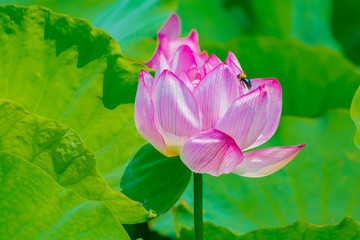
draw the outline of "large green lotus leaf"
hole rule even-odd
[[[186,33],[193,28],[197,29],[200,36],[200,40],[221,42],[225,42],[231,38],[240,35],[255,35],[262,34],[279,38],[296,38],[310,45],[315,45],[326,46],[335,49],[340,49],[339,45],[332,35],[331,24],[332,4],[330,0],[321,0],[317,1],[307,0],[271,0],[269,1],[257,0],[246,1],[242,0],[235,1],[231,0],[225,0],[199,1],[180,1],[178,12],[182,20],[183,26],[183,33]],[[189,16],[196,16],[196,18],[189,18]]]
[[[51,239],[55,240],[70,239],[130,239],[126,232],[106,206],[106,204],[96,201],[90,201],[83,198],[61,186],[46,172],[37,166],[17,156],[8,153],[0,152],[0,233],[1,239]]]
[[[332,24],[332,28],[334,33],[335,38],[341,43],[343,48],[346,55],[358,65],[360,65],[360,15],[357,13],[360,8],[360,1],[348,0],[332,0],[333,4]]]
[[[178,200],[188,185],[191,177],[191,172],[188,167],[184,164],[178,156],[174,157],[167,157],[163,155],[150,144],[146,144],[139,150],[126,168],[121,180],[121,188],[123,193],[130,198],[142,203],[145,208],[149,210],[153,210],[158,214],[166,213]]]
[[[239,237],[224,227],[216,225],[210,222],[205,222],[204,225],[204,239],[209,240],[220,240],[224,239],[229,240],[235,240],[239,239]],[[184,228],[182,228],[180,234],[179,240],[195,240],[195,232],[194,228],[190,229]]]
[[[225,60],[228,51],[231,50],[237,57],[244,70],[247,74],[249,78],[264,78],[273,77],[278,79],[281,84],[283,92],[283,115],[291,115],[313,117],[323,115],[328,109],[341,108],[349,108],[355,92],[360,82],[360,70],[354,65],[339,53],[324,47],[315,47],[306,45],[296,40],[283,40],[263,36],[261,37],[254,37],[234,38],[226,44],[207,43],[203,45],[203,48]]]
[[[252,230],[267,227],[275,227],[284,226],[301,219],[317,225],[333,224],[338,222],[346,215],[353,216],[355,220],[360,220],[360,195],[359,191],[360,185],[360,151],[353,145],[353,135],[355,128],[350,118],[348,110],[333,110],[321,118],[317,119],[312,119],[296,117],[282,117],[279,128],[273,138],[261,148],[273,146],[288,146],[306,142],[306,147],[302,149],[298,156],[282,169],[274,174],[263,178],[247,178],[232,174],[223,175],[219,177],[204,175],[204,219],[225,227],[239,234],[245,233]],[[190,186],[182,196],[189,206],[192,206],[193,192]]]
[[[355,95],[352,102],[350,111],[351,117],[353,120],[357,128],[355,136],[355,144],[359,149],[360,147],[360,129],[359,131],[360,125],[360,87],[359,87],[355,94]]]
[[[140,202],[134,202],[118,191],[112,191],[97,169],[94,155],[88,150],[84,146],[79,136],[71,129],[53,120],[47,119],[25,111],[21,106],[11,101],[0,99],[0,151],[4,151],[15,155],[39,167],[55,180],[59,185],[76,193],[84,199],[102,202],[107,206],[118,220],[122,223],[134,223],[148,220],[152,215],[141,206]]]
[[[177,0],[149,0],[145,1],[139,0],[91,0],[91,1],[77,0],[1,0],[0,3],[3,4],[38,5],[50,8],[54,11],[61,13],[65,13],[73,17],[79,17],[87,19],[96,27],[103,29],[118,41],[124,54],[143,61],[148,60],[155,51],[157,43],[155,37],[157,32],[172,12],[177,9]]]
[[[100,29],[94,28],[87,21],[79,19],[73,19],[65,15],[54,13],[44,8],[38,7],[23,7],[10,5],[0,7],[0,98],[10,99],[22,105],[31,112],[53,119],[57,120],[70,127],[80,134],[86,145],[96,156],[100,170],[112,188],[118,188],[124,165],[145,142],[138,134],[134,125],[133,116],[133,105],[137,84],[138,74],[143,65],[130,62],[122,55],[116,41]],[[102,99],[107,107],[114,107],[120,103],[124,103],[112,110],[105,108]],[[116,95],[113,99],[109,91]]]
[[[318,239],[325,240],[354,240],[359,239],[360,231],[360,224],[350,217],[347,217],[337,224],[333,225],[328,225],[322,226],[314,225],[302,220],[296,222],[290,225],[283,227],[259,229],[246,234],[242,236],[238,236],[224,227],[216,225],[210,222],[204,222],[204,238],[208,240],[224,240],[222,239],[231,240],[283,240],[314,240]],[[194,239],[194,229],[182,228],[180,236],[180,240],[189,240]]]

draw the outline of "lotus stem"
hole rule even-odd
[[[194,171],[194,218],[195,236],[195,240],[203,240],[204,238],[203,225],[203,191],[202,174],[196,173]]]

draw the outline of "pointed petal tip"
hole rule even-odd
[[[214,71],[216,69],[220,69],[218,70],[222,69],[220,70],[225,70],[225,69],[229,71],[234,71],[230,68],[232,67],[230,67],[225,63],[222,62],[220,63],[213,69],[211,70]]]
[[[142,77],[146,74],[151,74],[146,71],[147,70],[141,69],[140,74],[139,72],[139,77]]]
[[[266,80],[275,85],[277,86],[275,87],[280,87],[281,88],[280,82],[276,79],[278,78],[265,78],[265,80]]]
[[[175,51],[178,52],[184,52],[188,51],[193,52],[190,46],[186,45],[182,45]]]
[[[191,31],[188,37],[188,39],[189,39],[197,43],[198,41],[198,34],[196,30],[194,29],[192,30]]]
[[[300,144],[296,146],[293,146],[298,148],[298,152],[299,151],[305,147],[307,145],[303,143],[301,144]]]
[[[234,53],[229,50],[228,52],[227,59],[232,60],[232,61],[236,59],[236,61],[238,61]]]
[[[216,58],[218,57],[214,54],[212,54],[208,57],[211,58]]]
[[[165,53],[163,51],[159,51],[158,55],[158,59],[160,70],[168,69],[170,68],[170,64],[167,58],[166,57]]]
[[[282,168],[295,158],[300,151],[306,144],[299,144],[301,145],[292,146],[274,147],[262,149],[251,151],[244,153],[244,159],[242,163],[237,166],[233,173],[237,174],[241,176],[253,178],[264,177],[276,172]]]
[[[172,70],[166,69],[162,71],[159,77],[160,78],[164,76],[164,77],[169,76],[175,76],[176,78],[176,75],[175,74],[170,71]]]
[[[238,73],[236,74],[243,73],[243,71],[239,62],[235,55],[236,54],[234,54],[230,51],[229,50],[228,55],[225,62],[234,69],[235,73],[236,72]]]
[[[179,16],[178,16],[176,12],[174,12],[170,15],[169,19],[180,22]]]
[[[267,95],[268,89],[266,85],[264,84],[263,84],[259,86],[254,90],[249,92],[241,96],[240,97],[240,98],[245,96],[255,94],[253,95],[258,94],[258,97],[266,97]]]
[[[200,55],[200,56],[205,62],[208,58],[208,54],[207,51],[202,51]]]
[[[208,57],[210,58],[219,59],[217,60],[221,61],[220,58],[215,55],[216,54],[212,54]]]
[[[180,20],[177,14],[173,12],[161,28],[158,33],[158,37],[162,36],[161,35],[166,36],[170,39],[175,39],[179,36],[180,30]]]
[[[143,87],[149,92],[147,93],[151,93],[153,84],[154,83],[154,79],[152,75],[148,72],[146,70],[142,69],[139,74],[139,78],[138,85],[139,87]]]
[[[267,85],[267,86],[276,87],[276,88],[281,90],[281,86],[279,80],[278,82],[277,78],[255,78],[251,79],[251,80],[254,86]]]

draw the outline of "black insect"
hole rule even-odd
[[[237,76],[238,80],[239,80],[244,87],[246,86],[249,90],[251,87],[251,83],[250,78],[249,80],[245,74],[240,74],[238,75]]]

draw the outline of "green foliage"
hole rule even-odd
[[[164,237],[167,237],[172,239],[176,239],[176,235],[174,225],[173,217],[174,213],[173,208],[165,214],[162,214],[148,222],[148,225],[151,230],[156,232],[160,235]]]
[[[247,29],[247,33],[252,34],[262,34],[283,39],[296,38],[310,45],[321,46],[326,46],[338,50],[340,49],[339,45],[333,37],[331,29],[331,23],[332,3],[328,0],[320,0],[316,1],[308,0],[269,0],[271,1],[253,0],[250,1],[246,0],[244,1],[225,1],[229,8],[237,6],[244,10],[243,11],[249,25]]]
[[[360,125],[360,88],[358,88],[354,97],[352,103],[350,111],[351,117],[355,124],[357,128],[354,141],[355,141],[355,145],[359,148],[360,148],[360,129],[359,131]]]
[[[179,6],[178,13],[183,21],[183,33],[187,33],[191,29],[197,29],[200,36],[200,41],[213,41],[225,43],[227,41],[236,36],[254,36],[263,35],[270,36],[281,39],[290,39],[295,38],[307,44],[315,46],[324,46],[342,52],[353,61],[356,65],[360,65],[360,17],[358,13],[360,6],[360,1],[348,0],[320,0],[316,1],[308,0],[270,0],[266,1],[258,0],[212,0],[209,4],[209,1],[192,1],[187,0],[179,2]],[[196,18],[192,18],[188,16],[196,16]]]
[[[2,239],[102,239],[130,239],[125,231],[109,210],[104,203],[96,201],[90,201],[79,196],[73,192],[61,186],[46,172],[37,166],[30,162],[25,160],[18,156],[3,152],[0,152],[0,216],[0,235]]]
[[[268,228],[256,230],[241,236],[236,235],[224,227],[216,225],[210,222],[205,222],[204,227],[205,239],[210,240],[220,240],[224,239],[229,240],[255,240],[259,239],[264,240],[271,240],[275,239],[280,240],[315,240],[319,239],[324,240],[354,240],[359,239],[360,231],[360,224],[350,217],[347,217],[339,223],[335,225],[328,225],[322,226],[314,225],[302,220],[296,222],[288,226],[276,228]],[[194,230],[189,230],[184,227],[181,231],[180,240],[189,240],[194,239]]]
[[[59,121],[75,130],[79,134],[91,151],[95,153],[99,169],[112,188],[117,188],[126,162],[132,155],[145,141],[137,133],[133,121],[133,104],[128,102],[134,102],[138,75],[143,65],[130,62],[120,53],[120,49],[116,41],[100,29],[94,28],[87,21],[80,19],[72,19],[65,15],[54,13],[47,9],[38,7],[24,7],[9,5],[0,7],[0,86],[0,98],[10,99],[22,105],[31,112]],[[109,111],[104,105],[108,107],[116,109]]]
[[[341,220],[344,216],[349,215],[360,220],[359,188],[360,162],[360,152],[352,143],[353,133],[355,129],[349,117],[349,112],[345,110],[335,110],[318,119],[310,119],[295,117],[282,117],[278,131],[272,139],[262,147],[295,145],[303,142],[308,145],[300,152],[298,156],[283,169],[267,177],[254,179],[241,177],[233,174],[223,175],[219,177],[213,177],[209,175],[204,175],[204,198],[205,220],[224,226],[233,231],[240,234],[259,228],[284,226],[300,219],[316,224],[333,224]],[[188,187],[183,196],[188,205],[192,207],[192,189]]]
[[[142,207],[140,203],[132,201],[119,192],[112,191],[99,172],[96,166],[94,155],[88,150],[84,146],[79,136],[71,129],[53,120],[50,120],[27,112],[19,105],[7,100],[0,100],[0,150],[19,157],[23,160],[29,162],[43,170],[48,176],[52,178],[63,188],[74,192],[84,199],[101,202],[110,209],[119,222],[124,223],[135,223],[145,221],[149,218],[149,213]]]
[[[343,48],[344,53],[352,60],[353,60],[356,65],[360,65],[360,16],[358,13],[358,9],[360,9],[360,1],[348,0],[332,0],[333,6],[332,27],[334,34],[336,38],[341,44]]]
[[[261,37],[237,38],[233,39],[226,44],[206,43],[203,48],[225,60],[228,51],[231,50],[238,58],[244,70],[247,74],[249,78],[264,78],[273,77],[278,79],[282,86],[283,98],[283,115],[305,116],[310,117],[320,116],[329,110],[337,108],[349,108],[354,94],[360,82],[360,70],[339,53],[323,47],[314,47],[308,46],[296,40],[282,40],[270,37]]]
[[[235,240],[240,238],[224,227],[216,225],[210,222],[205,222],[204,225],[204,239],[209,240],[220,240],[224,239],[229,240]],[[194,227],[190,230],[186,228],[182,228],[180,233],[180,237],[179,240],[194,240],[195,238],[195,234]]]
[[[312,0],[272,0],[268,1],[256,0],[241,0],[236,1],[230,0],[212,0],[210,3],[204,0],[202,1],[180,1],[179,6],[178,13],[181,17],[183,22],[183,33],[187,33],[191,29],[196,28],[199,32],[201,41],[209,41],[225,42],[236,36],[243,35],[265,35],[283,39],[296,38],[310,45],[325,46],[338,50],[341,48],[332,35],[331,22],[332,4],[330,0],[310,1]],[[187,16],[197,16],[195,20]]]
[[[122,178],[121,183],[122,192],[129,197],[134,200],[141,202],[145,208],[153,210],[159,214],[166,212],[174,205],[187,187],[191,177],[191,171],[184,165],[179,157],[166,157],[157,151],[151,144],[147,144],[140,149],[127,167]]]
[[[244,24],[246,24],[244,12],[240,9],[236,8],[227,8],[225,5],[223,0],[213,0],[207,1],[203,0],[199,1],[183,0],[179,2],[179,9],[176,11],[181,20],[181,27],[182,35],[188,34],[192,29],[196,29],[198,32],[200,41],[209,40],[223,42],[225,42],[231,38],[243,33]],[[203,49],[202,45],[200,44],[201,49]],[[195,17],[188,17],[190,16],[197,16]]]
[[[149,145],[140,148],[145,142],[136,131],[133,120],[133,105],[140,69],[148,69],[140,63],[130,60],[121,53],[118,43],[102,30],[92,27],[88,20],[68,18],[43,7],[0,6],[0,98],[11,99],[31,112],[54,120],[46,119],[24,111],[21,106],[7,100],[0,100],[0,217],[0,237],[7,239],[130,239],[120,223],[132,223],[148,220],[149,214],[145,207],[163,213],[172,207],[190,181],[190,172],[178,158],[167,158],[158,153]],[[358,1],[320,0],[231,1],[227,0],[195,1],[180,1],[178,12],[182,21],[182,33],[186,34],[195,27],[200,34],[201,48],[216,54],[224,60],[229,49],[236,54],[249,77],[276,77],[282,83],[284,112],[278,132],[266,146],[307,144],[296,159],[278,173],[262,179],[248,179],[230,174],[219,177],[205,176],[205,220],[205,239],[356,239],[359,233],[359,224],[349,217],[338,225],[320,227],[309,224],[334,224],[348,214],[360,220],[359,190],[360,152],[351,144],[354,128],[346,110],[332,110],[336,108],[349,108],[353,95],[360,82],[360,70],[335,50],[341,50],[359,66],[359,26]],[[144,61],[150,58],[156,47],[156,34],[162,24],[177,6],[177,1],[171,0],[130,1],[110,0],[101,1],[33,0],[4,0],[0,3],[36,4],[49,7],[53,10],[88,19],[94,26],[102,28],[117,40],[126,55]],[[192,191],[189,187],[183,198],[188,204],[179,205],[174,215],[176,232],[181,233],[181,239],[192,239],[191,230],[193,218],[191,213]],[[360,128],[359,89],[353,100],[351,114],[356,126]],[[360,131],[358,130],[354,143],[360,148]],[[119,192],[120,186],[126,195],[143,203],[134,202]],[[240,237],[238,235],[255,229],[260,229]],[[320,117],[316,120],[299,117]],[[299,219],[305,220],[285,226]],[[126,163],[133,158],[126,169]],[[85,148],[80,136],[89,150]]]
[[[103,29],[118,41],[124,53],[128,56],[144,61],[148,60],[155,51],[157,43],[155,37],[157,32],[168,17],[177,7],[177,1],[173,0],[149,0],[145,1],[139,0],[93,0],[89,1],[79,0],[2,0],[1,3],[4,4],[39,5],[49,8],[56,12],[65,13],[73,17],[79,17],[87,19],[96,27]]]

